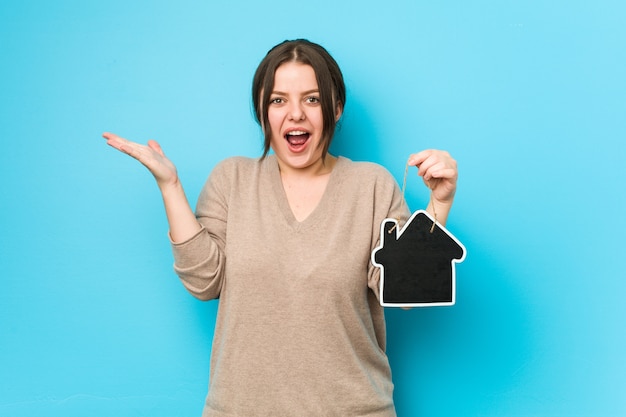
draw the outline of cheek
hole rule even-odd
[[[269,126],[272,132],[272,134],[279,133],[282,123],[283,118],[279,111],[274,110],[272,111],[268,111],[268,118]]]
[[[323,126],[323,117],[322,113],[321,108],[314,108],[316,109],[311,109],[307,114],[307,118],[309,122],[319,129]]]
[[[273,148],[281,145],[284,141],[282,135],[281,137],[281,132],[282,122],[280,118],[272,117],[272,115],[268,113],[268,118],[270,133],[271,133],[270,138],[270,143]]]

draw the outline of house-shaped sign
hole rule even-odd
[[[385,219],[381,224],[380,245],[372,251],[371,258],[373,264],[380,269],[380,303],[384,306],[407,307],[434,306],[449,306],[455,303],[456,284],[455,264],[464,260],[466,251],[463,245],[441,225],[432,219],[426,211],[419,210],[412,215],[400,231],[396,219]]]

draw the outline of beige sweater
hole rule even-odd
[[[378,301],[379,270],[370,263],[370,255],[378,240],[381,221],[387,217],[398,218],[403,224],[409,214],[396,182],[384,168],[373,163],[354,162],[340,157],[332,172],[324,195],[317,208],[302,223],[296,220],[288,206],[275,156],[264,159],[230,158],[217,165],[199,196],[196,214],[204,229],[188,241],[173,245],[175,269],[187,289],[199,299],[220,298],[212,350],[209,389],[203,416],[342,416],[394,416],[391,374],[385,351],[385,326],[383,310]]]

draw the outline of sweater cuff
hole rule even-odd
[[[170,232],[168,230],[168,238],[172,248],[175,264],[177,267],[184,268],[193,266],[206,257],[206,239],[210,239],[210,238],[204,225],[197,231],[198,232],[188,239],[182,242],[175,242],[172,240]]]

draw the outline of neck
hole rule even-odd
[[[278,159],[279,170],[283,179],[287,177],[295,179],[302,179],[313,178],[330,174],[337,160],[335,156],[328,154],[323,158],[321,158],[313,164],[302,168],[293,168],[283,163]]]

